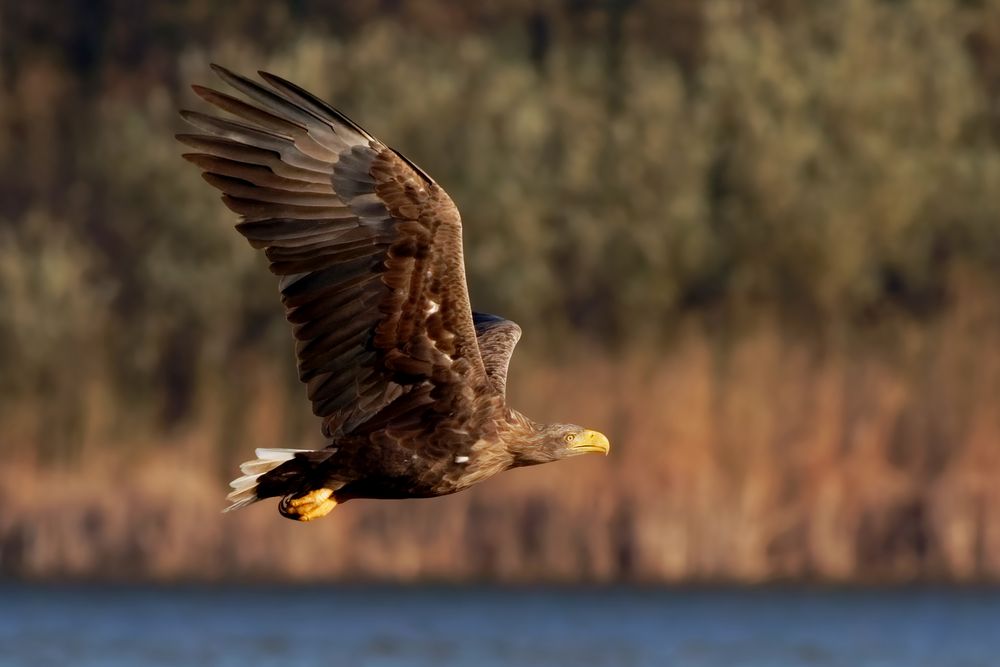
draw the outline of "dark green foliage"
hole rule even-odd
[[[272,70],[329,100],[417,163],[447,188],[464,214],[469,281],[477,308],[504,313],[524,326],[527,346],[557,349],[566,332],[611,347],[639,342],[658,346],[684,318],[721,315],[734,333],[766,316],[812,331],[833,327],[861,331],[896,320],[926,322],[948,308],[952,275],[958,268],[992,284],[1000,275],[999,28],[999,2],[596,2],[510,3],[503,9],[460,9],[443,2],[404,2],[380,12],[376,3],[129,3],[109,1],[74,5],[3,2],[0,14],[0,382],[7,397],[72,396],[81,373],[108,385],[115,396],[171,425],[190,416],[204,378],[231,373],[249,356],[291,361],[291,345],[265,265],[231,229],[235,219],[180,159],[178,107],[195,103],[185,84],[213,82],[210,60],[239,71]],[[289,369],[288,390],[301,396]]]

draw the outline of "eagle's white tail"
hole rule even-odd
[[[273,448],[275,449],[259,448],[254,451],[258,459],[245,462],[240,465],[240,470],[244,475],[233,480],[229,485],[234,489],[226,498],[232,503],[222,511],[227,512],[241,508],[259,500],[257,493],[258,479],[263,475],[279,466],[285,462],[294,458],[297,453],[312,450]]]

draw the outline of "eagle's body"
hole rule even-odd
[[[350,498],[401,498],[439,496],[457,491],[510,467],[540,463],[588,451],[608,451],[605,436],[571,425],[537,425],[505,404],[506,369],[521,329],[511,321],[471,311],[464,271],[460,217],[448,194],[419,168],[328,105],[283,79],[262,73],[270,88],[216,67],[220,76],[254,103],[195,86],[198,95],[242,120],[232,121],[187,111],[183,116],[208,134],[177,137],[198,152],[184,155],[204,170],[204,179],[224,192],[224,202],[243,217],[237,228],[255,247],[263,249],[278,280],[286,315],[294,329],[300,379],[306,383],[315,414],[322,418],[326,446],[316,450],[258,450],[258,459],[242,465],[245,476],[233,481],[233,509],[265,497],[282,496],[282,515],[308,521]]]

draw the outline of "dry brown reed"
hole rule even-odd
[[[251,402],[224,466],[214,452],[227,427],[223,408],[204,412],[197,424],[152,443],[87,442],[73,464],[46,467],[27,457],[8,459],[0,470],[0,572],[20,577],[320,580],[690,581],[754,582],[793,579],[845,582],[935,580],[967,582],[1000,579],[1000,412],[1000,356],[983,351],[999,349],[998,308],[986,298],[963,298],[949,317],[929,327],[902,332],[895,355],[878,354],[844,341],[822,349],[766,325],[730,347],[715,346],[702,324],[691,324],[659,358],[631,352],[619,359],[577,349],[562,366],[546,362],[529,343],[512,368],[511,400],[541,419],[580,421],[611,433],[614,454],[511,472],[452,498],[415,501],[354,501],[321,522],[303,526],[279,518],[271,501],[234,514],[221,515],[227,468],[258,446],[312,444],[311,430],[298,442],[282,441],[288,423],[269,371],[249,374]]]

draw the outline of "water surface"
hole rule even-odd
[[[702,667],[764,666],[1000,667],[1000,591],[946,590],[842,591],[793,589],[707,590],[291,587],[287,588],[159,588],[7,586],[0,589],[0,665],[14,667],[308,666],[393,667],[501,666],[631,667],[672,665]]]

